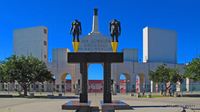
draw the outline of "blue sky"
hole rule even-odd
[[[52,48],[68,48],[72,51],[72,46],[71,44],[72,38],[69,34],[71,23],[74,19],[78,19],[82,22],[82,26],[83,32],[82,36],[87,35],[91,31],[93,8],[99,8],[99,27],[100,31],[105,35],[109,35],[108,26],[109,21],[115,18],[121,21],[122,29],[122,34],[119,40],[120,41],[119,48],[120,50],[124,48],[138,48],[139,52],[139,57],[141,61],[142,57],[142,29],[146,26],[167,29],[176,30],[178,34],[178,49],[177,53],[178,63],[183,63],[191,61],[191,59],[198,56],[200,52],[200,44],[199,46],[200,38],[200,6],[200,0],[1,0],[0,3],[0,61],[13,54],[13,31],[14,29],[30,27],[37,26],[44,26],[48,27],[49,31],[49,58],[51,59]]]

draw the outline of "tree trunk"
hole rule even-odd
[[[24,96],[27,96],[27,86],[24,86]]]
[[[169,95],[171,95],[170,91],[171,85],[170,87],[171,83],[170,81],[166,83],[166,91],[165,95],[171,96]]]
[[[28,90],[27,89],[28,86],[24,83],[22,83],[21,86],[23,88],[24,92],[24,96],[27,96],[28,91],[27,93]]]

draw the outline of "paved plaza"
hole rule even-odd
[[[113,96],[113,100],[121,100],[127,103],[134,108],[133,109],[133,110],[122,111],[125,112],[147,112],[145,111],[152,112],[181,112],[182,108],[180,107],[172,107],[176,105],[185,106],[185,105],[196,108],[200,108],[200,98],[189,98],[185,97],[179,98],[168,97],[164,98],[138,98],[125,94],[124,95],[120,94],[121,95],[117,95]],[[61,105],[70,100],[79,100],[78,98],[70,99],[57,99],[39,98],[0,98],[0,112],[75,112],[73,111],[67,111],[61,110]],[[90,93],[89,96],[89,100],[93,101],[92,102],[91,106],[99,106],[99,101],[103,99],[103,95],[101,94],[94,94]],[[187,112],[200,112],[200,110],[193,111],[187,108]],[[68,94],[65,96],[72,96],[72,94]],[[121,111],[115,111],[118,112],[123,112]]]

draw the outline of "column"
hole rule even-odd
[[[58,82],[59,88],[59,94],[62,94],[62,80],[59,84]]]
[[[46,81],[43,83],[44,87],[44,92],[48,92],[48,82]]]
[[[2,91],[2,83],[0,81],[0,91]]]
[[[81,103],[87,103],[88,101],[88,86],[87,88],[88,84],[88,72],[87,74],[88,70],[87,71],[88,67],[87,69],[87,63],[85,62],[81,63],[80,62],[80,66],[81,78],[81,84],[82,88],[81,86],[80,100]]]
[[[153,93],[153,81],[151,79],[150,83],[151,87],[151,93]]]
[[[117,93],[116,85],[116,81],[113,80],[113,94],[116,95]]]
[[[105,62],[104,65],[104,96],[103,97],[104,103],[112,103],[111,88],[111,63]]]
[[[189,92],[190,90],[189,86],[190,84],[189,78],[186,78],[186,91]]]

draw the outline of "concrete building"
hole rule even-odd
[[[42,60],[47,63],[48,59],[48,30],[47,28],[43,26],[39,26],[39,27],[26,28],[22,29],[18,29],[14,31],[14,36],[13,34],[14,39],[13,43],[14,43],[14,53],[15,55],[19,55],[30,56],[31,55],[38,58],[38,59]]]
[[[169,30],[165,30],[156,28],[152,28],[146,27],[143,30],[143,62],[155,62],[172,63],[177,63],[177,34],[175,31]]]

